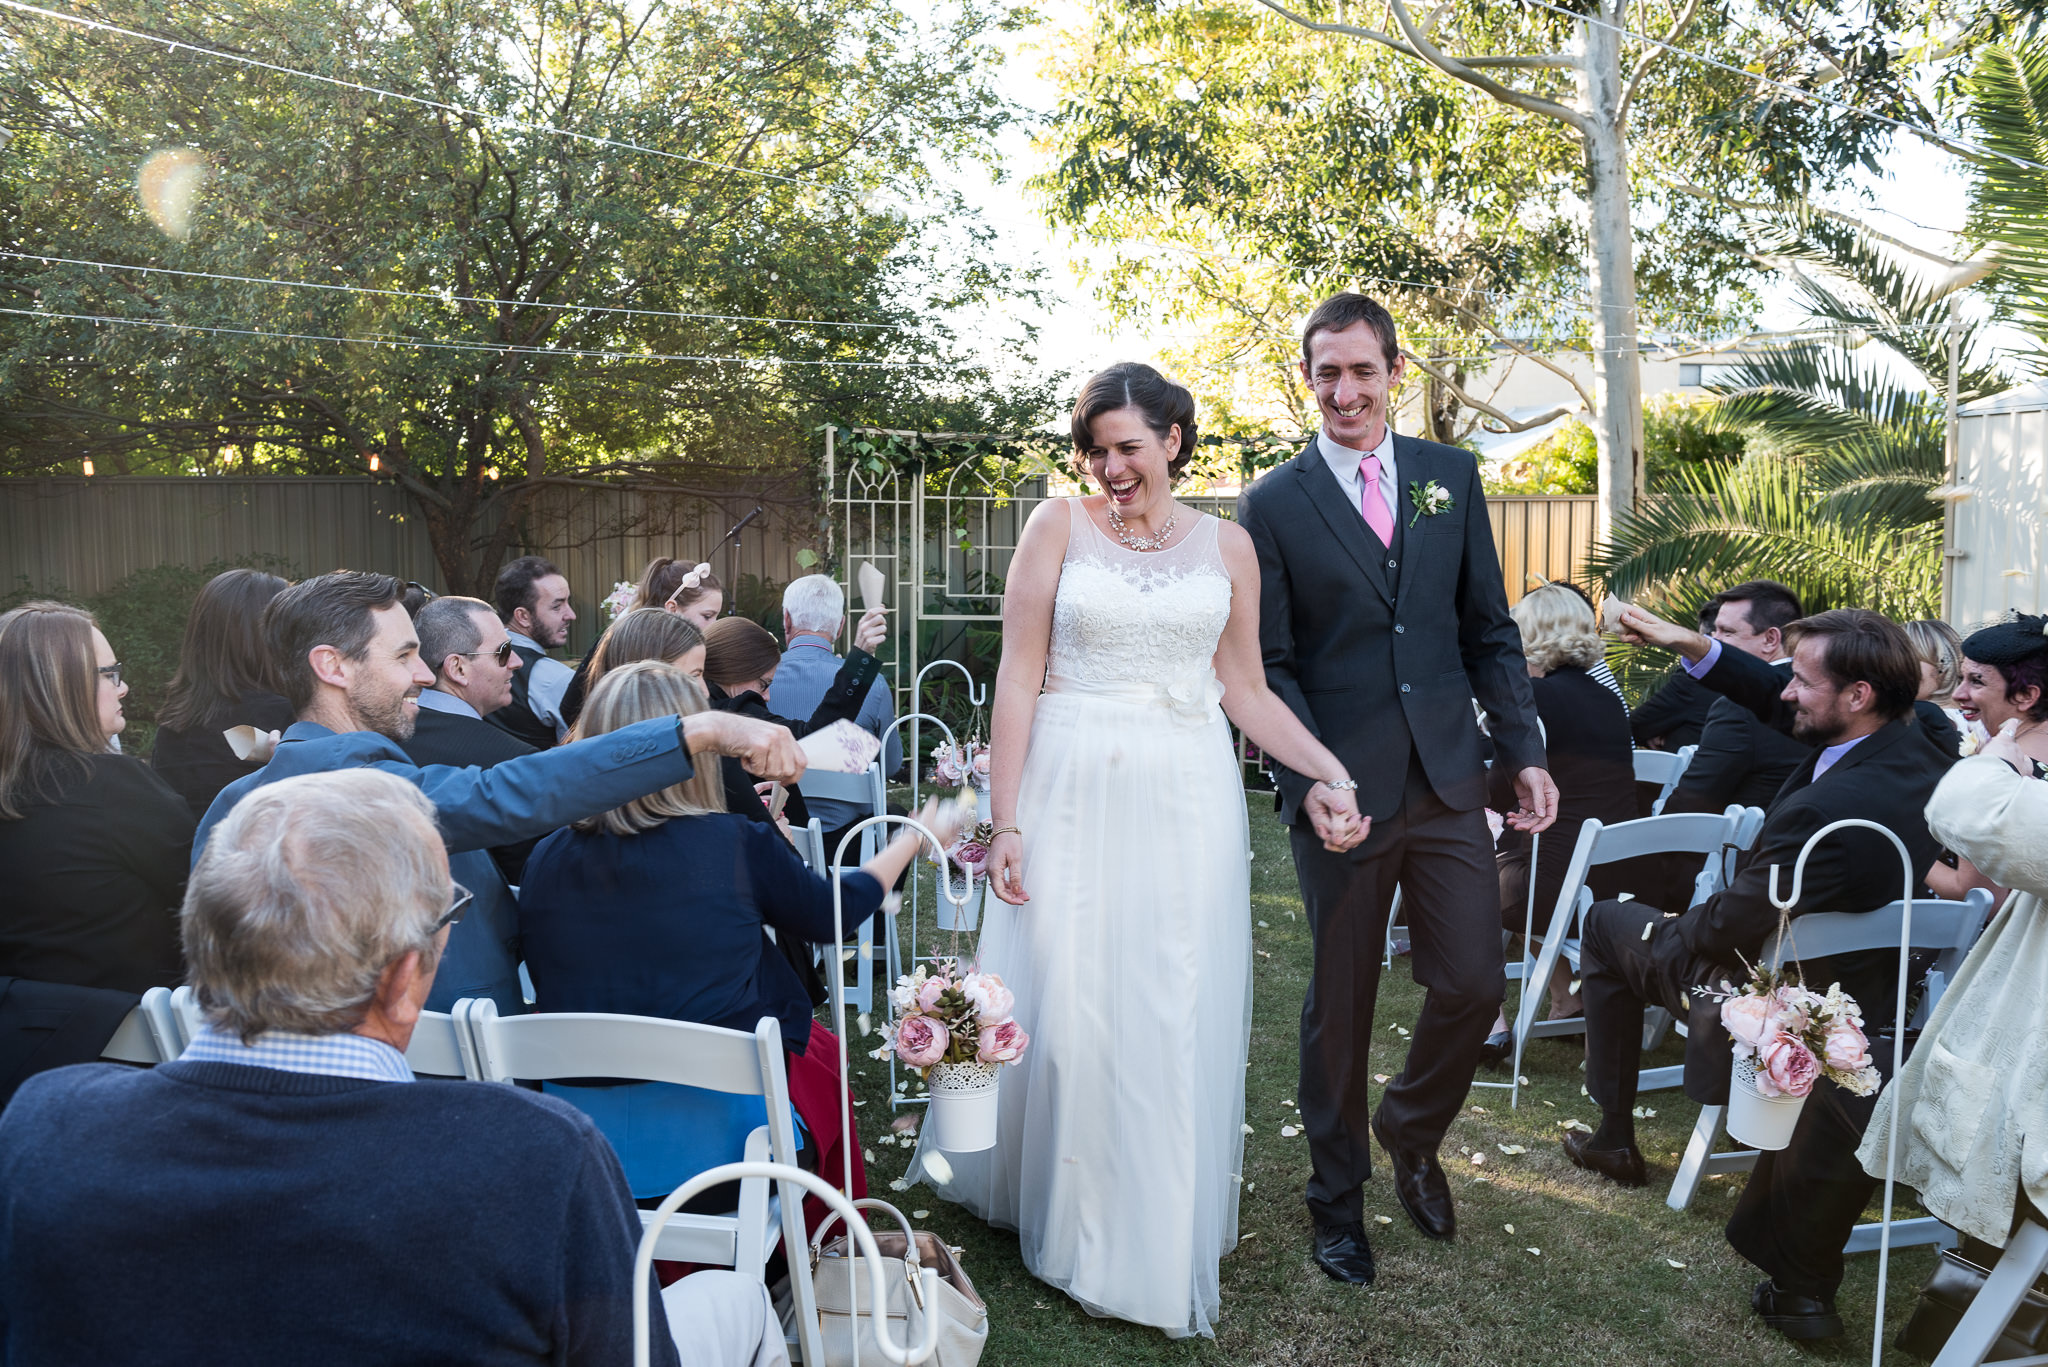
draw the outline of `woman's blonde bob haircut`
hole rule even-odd
[[[1559,584],[1545,584],[1526,594],[1510,612],[1521,633],[1524,658],[1547,674],[1562,666],[1590,669],[1602,659],[1603,650],[1592,611],[1577,593]]]
[[[665,717],[692,715],[709,710],[708,698],[693,680],[665,662],[643,659],[607,671],[594,688],[569,738],[573,741],[603,735],[642,721]],[[617,835],[633,835],[653,828],[674,817],[726,812],[721,766],[716,757],[705,754],[690,779],[573,824],[578,831],[602,831]]]

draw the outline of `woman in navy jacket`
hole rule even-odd
[[[540,1012],[602,1012],[660,1017],[750,1031],[764,1015],[777,1019],[788,1052],[803,1056],[813,1037],[810,996],[763,930],[810,943],[833,943],[833,888],[809,870],[776,829],[726,813],[718,770],[704,765],[694,779],[553,833],[533,850],[520,892],[520,938]],[[740,1156],[746,1134],[766,1116],[760,1102],[660,1083],[550,1087],[592,1115],[614,1143],[636,1197],[662,1196],[693,1173]],[[650,718],[706,710],[704,692],[672,666],[646,660],[609,671],[594,689],[577,726],[584,737],[598,735]],[[917,850],[919,836],[906,832],[859,869],[843,875],[844,923],[850,927],[869,917]],[[921,818],[940,840],[953,840],[934,807]]]

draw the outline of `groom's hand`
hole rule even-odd
[[[1370,827],[1370,818],[1362,816],[1357,808],[1355,791],[1333,790],[1319,782],[1312,786],[1302,805],[1317,836],[1332,853],[1342,853],[1354,848],[1366,838]]]
[[[1506,824],[1519,831],[1533,833],[1548,829],[1556,820],[1559,804],[1559,792],[1547,769],[1531,766],[1520,771],[1514,780],[1519,810],[1504,817]]]

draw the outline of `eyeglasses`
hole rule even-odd
[[[121,684],[122,664],[118,661],[113,664],[106,666],[97,667],[96,672],[99,676],[117,689]]]
[[[472,892],[458,883],[452,883],[452,904],[435,922],[429,933],[434,934],[446,927],[459,923],[474,897]]]
[[[476,658],[488,652],[500,667],[507,665],[514,652],[514,645],[509,639],[499,644],[492,652],[477,651],[469,652],[455,652],[466,658]]]

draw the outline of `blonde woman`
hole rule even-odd
[[[1594,818],[1607,824],[1632,819],[1637,813],[1629,716],[1618,694],[1591,675],[1604,656],[1593,612],[1581,594],[1563,583],[1550,583],[1527,594],[1510,611],[1519,630],[1538,715],[1545,732],[1551,771],[1561,795],[1558,819],[1542,836],[1535,871],[1535,924],[1547,925],[1584,821]],[[1496,854],[1503,928],[1518,934],[1524,929],[1528,909],[1531,841],[1525,833],[1505,827]],[[1569,974],[1561,962],[1549,988],[1551,1018],[1579,1015],[1579,999],[1569,989]],[[1514,779],[1497,765],[1490,773],[1490,805],[1503,812],[1515,809]],[[1502,1018],[1489,1038],[1483,1059],[1497,1063],[1512,1052],[1512,1039]],[[1591,881],[1596,899],[1614,894],[1603,885],[1605,871],[1596,869]]]
[[[181,981],[177,917],[190,860],[195,819],[184,800],[140,758],[111,753],[111,741],[126,727],[120,662],[89,612],[52,602],[32,602],[0,615],[0,870],[0,975],[138,993]]]
[[[530,855],[520,891],[519,934],[540,1012],[603,1012],[660,1017],[750,1031],[764,1015],[780,1021],[796,1094],[826,1098],[815,1111],[799,1099],[796,1113],[810,1134],[835,1135],[836,1048],[829,1033],[813,1023],[811,998],[764,930],[772,927],[785,942],[832,943],[833,893],[772,828],[726,811],[719,773],[707,764],[692,779],[552,833]],[[590,1114],[615,1145],[636,1198],[661,1197],[699,1170],[740,1157],[747,1134],[765,1119],[760,1102],[658,1084],[550,1087]],[[595,686],[578,727],[582,737],[601,736],[647,719],[707,711],[703,690],[671,665],[644,660],[610,670]],[[844,923],[851,928],[870,916],[916,852],[916,836],[905,834],[843,880]],[[797,1087],[797,1058],[832,1071],[832,1084],[811,1093]],[[948,845],[957,834],[933,805],[920,818]]]

